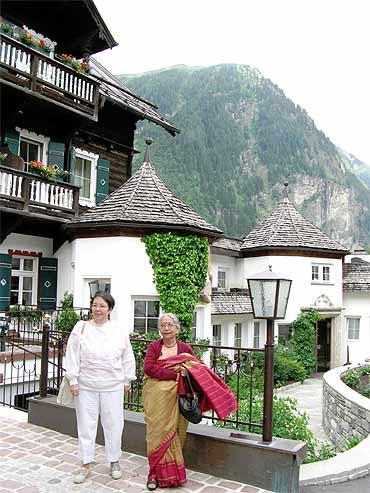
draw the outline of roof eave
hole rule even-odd
[[[85,0],[88,8],[91,14],[95,20],[96,22],[102,29],[103,34],[106,42],[107,42],[108,46],[107,48],[112,48],[119,45],[118,44],[118,43],[114,38],[109,29],[105,23],[102,17],[93,0]]]
[[[265,250],[280,251],[284,250],[291,251],[297,250],[298,251],[302,251],[322,253],[332,253],[339,254],[344,256],[348,254],[349,250],[345,250],[325,248],[319,248],[304,246],[273,246],[263,245],[265,246],[249,247],[241,247],[239,251],[243,254],[246,254],[250,252],[256,252],[260,250],[265,251]]]
[[[216,231],[184,225],[162,224],[146,222],[140,223],[136,223],[116,221],[98,221],[94,222],[74,223],[67,223],[64,228],[66,230],[86,230],[92,228],[99,228],[123,230],[129,229],[160,230],[171,230],[191,232],[214,238],[218,238],[223,236],[222,231]]]
[[[113,104],[117,105],[138,116],[142,120],[147,120],[160,126],[170,133],[173,137],[177,134],[180,134],[181,130],[176,127],[169,122],[167,123],[166,121],[162,122],[159,118],[155,118],[148,115],[140,111],[133,108],[129,105],[112,97],[108,95],[104,96]]]

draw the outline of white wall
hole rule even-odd
[[[12,233],[8,236],[0,246],[0,253],[8,253],[8,249],[19,250],[26,250],[30,252],[41,252],[44,257],[53,257],[53,243],[52,239],[48,238]]]
[[[343,319],[343,325],[345,333],[345,344],[349,346],[349,355],[351,363],[362,361],[366,358],[370,358],[370,293],[352,292],[344,292],[344,305],[345,309]],[[346,323],[346,317],[360,317],[360,337],[358,341],[350,340],[347,339]]]
[[[320,296],[324,294],[329,298],[335,308],[342,308],[342,263],[340,259],[327,259],[320,257],[278,256],[271,256],[267,257],[253,257],[244,259],[244,278],[266,270],[272,265],[272,271],[283,275],[292,280],[291,290],[285,319],[278,322],[281,323],[290,323],[295,320],[302,307],[308,307],[314,304],[315,300]],[[311,278],[311,265],[316,263],[330,265],[330,283],[312,283]]]
[[[74,269],[73,252],[73,248],[72,243],[66,242],[56,251],[54,257],[58,259],[58,269],[57,302],[59,306],[63,296],[66,291],[74,293]],[[74,301],[74,306],[78,306]]]
[[[211,254],[211,267],[212,283],[212,287],[217,287],[218,275],[218,269],[225,269],[229,278],[228,285],[229,289],[232,288],[238,288],[243,287],[242,270],[241,265],[242,259],[231,257],[224,255],[219,255]]]
[[[113,237],[111,238],[91,238],[77,239],[73,241],[74,283],[74,305],[83,307],[89,305],[89,291],[88,282],[94,279],[103,278],[111,280],[111,293],[116,301],[116,306],[112,314],[112,318],[127,326],[132,331],[133,314],[132,309],[133,305],[132,298],[138,296],[143,296],[148,299],[159,299],[153,280],[153,272],[142,241],[138,238],[132,237]]]

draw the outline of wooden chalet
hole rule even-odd
[[[0,153],[0,247],[11,234],[52,239],[53,246],[50,257],[66,241],[61,227],[89,207],[93,207],[130,178],[134,148],[134,134],[137,122],[146,119],[161,126],[174,136],[179,130],[158,113],[156,106],[134,94],[91,56],[117,45],[92,0],[3,0],[1,4],[0,33],[1,142]],[[17,248],[12,252],[0,253],[0,308],[8,304],[11,264]],[[37,263],[40,273],[45,262],[50,272],[56,260],[41,254]],[[18,250],[32,257],[32,240],[27,247],[27,237]],[[40,303],[40,291],[36,300],[33,296],[33,303]],[[27,296],[21,303],[28,304]],[[21,269],[28,264],[22,261]],[[39,276],[39,286],[44,279]]]

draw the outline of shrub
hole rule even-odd
[[[351,388],[366,397],[370,399],[370,364],[362,367],[353,368],[347,371],[342,377],[342,381]]]
[[[306,377],[309,377],[316,369],[317,364],[316,341],[316,323],[320,318],[317,312],[313,310],[308,311],[300,314],[296,320],[291,325],[293,333],[290,343],[293,351],[294,358],[303,365],[306,373]]]
[[[357,389],[359,385],[360,381],[360,372],[356,369],[349,369],[342,378],[342,381],[347,385],[353,389]]]
[[[356,446],[361,442],[363,438],[357,435],[354,435],[348,439],[347,440],[344,447],[344,450],[348,450]]]
[[[71,332],[75,325],[80,319],[80,316],[74,311],[73,306],[73,294],[66,291],[60,304],[61,310],[58,315],[55,322],[55,327],[57,330],[62,332],[63,337]]]
[[[273,436],[283,438],[303,441],[307,443],[308,454],[305,462],[313,462],[326,459],[335,456],[334,448],[327,442],[321,442],[315,438],[308,425],[308,416],[306,412],[302,413],[297,409],[297,401],[289,397],[280,398],[274,395],[273,402]],[[244,421],[256,423],[262,422],[263,410],[263,396],[258,396],[254,398],[252,405],[252,413],[250,417],[249,412],[249,401],[245,400],[240,402],[239,411],[239,419]],[[261,429],[256,427],[249,429],[249,427],[244,425],[239,425],[238,429],[244,431],[250,431],[256,433],[261,433]],[[226,425],[226,427],[232,427],[232,424]],[[223,423],[216,425],[223,426]]]
[[[274,368],[274,380],[275,386],[281,386],[286,384],[290,382],[302,382],[306,377],[306,373],[305,369],[302,364],[297,361],[293,358],[287,355],[279,357],[275,363]]]

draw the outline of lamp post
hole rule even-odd
[[[253,315],[255,319],[266,319],[267,323],[267,330],[265,348],[264,371],[264,395],[263,418],[263,441],[268,442],[272,442],[272,415],[273,393],[274,370],[273,365],[273,353],[274,343],[273,328],[275,319],[285,319],[286,310],[292,281],[283,275],[272,272],[272,266],[270,265],[268,270],[252,276],[247,279],[252,305]]]

